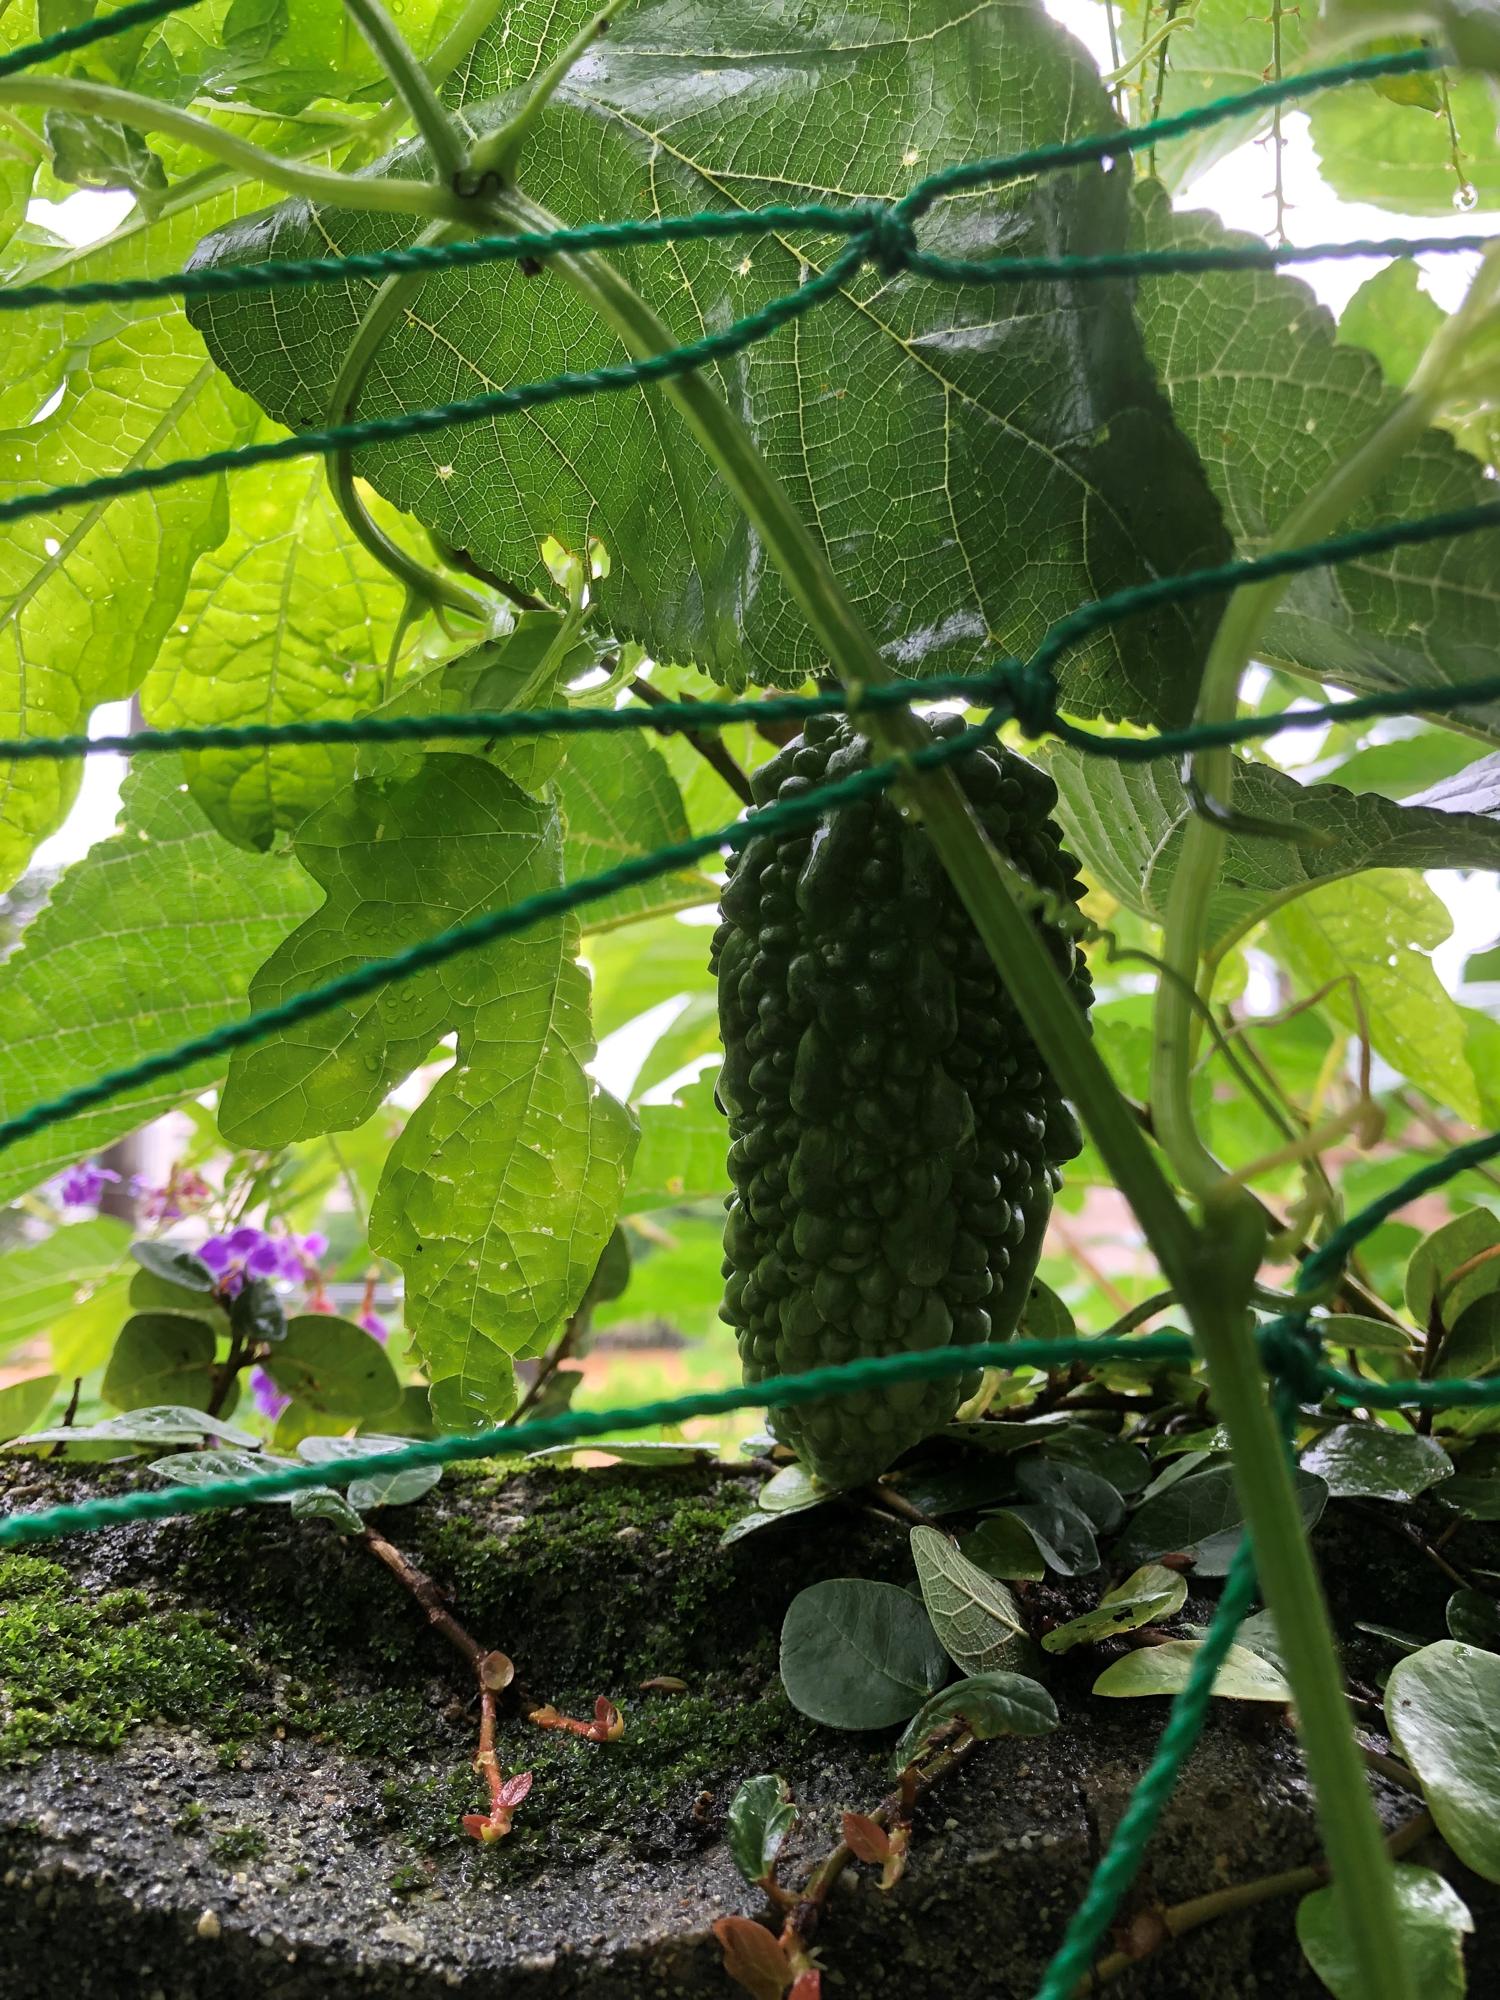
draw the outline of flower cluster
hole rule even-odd
[[[328,1238],[318,1231],[300,1237],[290,1233],[279,1237],[254,1225],[241,1225],[225,1235],[210,1236],[197,1250],[198,1259],[215,1275],[221,1291],[233,1298],[248,1280],[279,1278],[295,1282],[311,1282],[317,1291],[322,1289],[317,1261],[327,1252]],[[328,1311],[332,1307],[309,1300],[310,1309]]]
[[[97,1209],[108,1184],[120,1182],[120,1174],[95,1162],[80,1162],[59,1176],[52,1184],[50,1190],[54,1198],[66,1209]]]
[[[158,1187],[141,1174],[131,1175],[128,1191],[146,1220],[162,1222],[178,1221],[214,1199],[214,1189],[194,1170],[174,1167],[163,1185]],[[54,1200],[67,1210],[97,1210],[107,1185],[121,1182],[121,1174],[95,1161],[81,1161],[54,1179],[48,1190]]]

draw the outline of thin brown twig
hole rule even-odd
[[[786,1920],[781,1936],[782,1947],[790,1953],[804,1951],[814,1934],[833,1887],[855,1854],[842,1839],[816,1866]],[[940,1753],[914,1779],[906,1772],[902,1781],[868,1817],[878,1825],[886,1826],[899,1817],[903,1819],[939,1784],[959,1768],[980,1748],[980,1739],[967,1735]]]
[[[423,1611],[430,1625],[477,1671],[480,1662],[492,1650],[480,1644],[462,1625],[449,1609],[442,1592],[435,1580],[414,1565],[406,1555],[377,1531],[367,1527],[356,1539],[393,1574]]]
[[[1422,1533],[1415,1525],[1387,1514],[1380,1506],[1355,1499],[1348,1503],[1360,1514],[1379,1523],[1434,1564],[1446,1577],[1460,1588],[1477,1589],[1471,1578],[1454,1566]]]
[[[1407,1766],[1392,1758],[1361,1743],[1360,1750],[1363,1758],[1369,1768],[1392,1783],[1419,1797],[1424,1796],[1421,1782]]]
[[[582,1326],[582,1313],[578,1312],[570,1318],[562,1335],[552,1350],[539,1363],[537,1372],[509,1420],[510,1425],[520,1424],[536,1404],[564,1361],[570,1357]]]
[[[74,1377],[70,1398],[61,1420],[61,1427],[66,1430],[72,1428],[79,1407],[83,1377]],[[58,1458],[66,1449],[66,1440],[59,1440],[52,1448],[49,1456]]]
[[[754,803],[753,794],[748,777],[726,748],[718,731],[694,730],[683,732],[694,748],[739,798],[747,805]],[[675,706],[671,699],[642,677],[637,676],[629,682],[629,691],[650,707]],[[681,698],[683,704],[692,705],[693,697],[684,694]]]
[[[1116,1951],[1099,1960],[1074,1989],[1073,2000],[1085,2000],[1105,1985],[1127,1973],[1175,1939],[1214,1920],[1290,1894],[1305,1893],[1325,1885],[1331,1876],[1326,1860],[1311,1865],[1224,1889],[1141,1916],[1139,1933],[1132,1932],[1132,1949]],[[1430,1814],[1421,1812],[1395,1830],[1385,1841],[1386,1853],[1395,1860],[1435,1830]]]
[[[1054,1211],[1051,1222],[1054,1233],[1072,1258],[1119,1314],[1128,1314],[1133,1303],[1113,1282],[1097,1263],[1058,1213]]]
[[[225,1360],[215,1367],[213,1385],[205,1413],[213,1417],[221,1414],[225,1401],[238,1373],[251,1360],[251,1350],[239,1334],[233,1333]]]

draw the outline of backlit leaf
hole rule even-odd
[[[1143,329],[1180,423],[1194,442],[1242,557],[1261,553],[1297,505],[1378,426],[1397,401],[1373,356],[1336,341],[1333,321],[1301,280],[1268,272],[1198,273],[1141,280],[1139,297]],[[1257,655],[1317,683],[1332,682],[1362,692],[1460,683],[1495,667],[1500,614],[1500,579],[1486,535],[1474,534],[1310,572],[1287,585]],[[1483,468],[1440,430],[1431,430],[1403,454],[1393,471],[1339,524],[1348,530],[1492,499]],[[1229,234],[1209,214],[1173,214],[1162,192],[1147,187],[1140,199],[1140,240],[1151,247],[1212,248],[1250,240]],[[1372,98],[1379,111],[1377,152],[1390,132],[1413,123],[1439,130],[1439,122]],[[1464,712],[1493,736],[1500,730],[1500,704]],[[1349,93],[1329,91],[1323,103],[1347,100]]]
[[[919,1526],[911,1531],[911,1547],[926,1608],[942,1645],[962,1671],[972,1676],[1001,1668],[1025,1638],[1025,1628],[1015,1598],[1006,1586],[965,1558],[941,1532]]]
[[[1466,1991],[1462,1939],[1474,1929],[1469,1910],[1455,1890],[1435,1871],[1401,1862],[1392,1870],[1399,1935],[1406,1958],[1410,1990],[1428,2000],[1461,2000]],[[1297,1939],[1318,1977],[1337,2000],[1365,2000],[1362,1971],[1332,1889],[1323,1887],[1306,1894],[1297,1907]]]
[[[180,764],[170,756],[143,759],[125,778],[121,832],[94,847],[67,871],[0,970],[0,1015],[7,1027],[0,1049],[0,1106],[9,1117],[39,1099],[241,1015],[254,970],[313,904],[317,893],[287,856],[249,854],[228,848],[185,794]],[[223,1071],[221,1059],[201,1062],[11,1145],[0,1156],[0,1199],[8,1199],[209,1085]]]
[[[403,587],[358,544],[334,504],[321,460],[258,467],[237,474],[231,485],[228,537],[197,562],[179,615],[146,682],[142,704],[153,726],[166,727],[349,718],[368,711],[381,699],[381,673],[404,596]],[[263,850],[349,781],[355,764],[352,747],[318,746],[200,751],[185,755],[186,777],[209,819],[231,840]]]

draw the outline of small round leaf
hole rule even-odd
[[[800,1591],[788,1609],[781,1633],[780,1671],[791,1704],[815,1721],[847,1730],[875,1730],[906,1721],[941,1684],[948,1671],[947,1659],[925,1610],[909,1592],[892,1585],[860,1579],[829,1579]]]

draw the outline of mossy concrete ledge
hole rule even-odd
[[[604,1692],[626,1710],[625,1739],[603,1747],[505,1719],[499,1744],[504,1768],[536,1773],[510,1839],[486,1849],[461,1834],[459,1814],[481,1807],[472,1681],[385,1569],[325,1525],[270,1508],[127,1527],[0,1559],[0,1993],[21,2000],[324,2000],[330,1996],[663,2000],[732,1994],[708,1926],[716,1915],[760,1912],[723,1845],[724,1814],[739,1780],[764,1770],[784,1773],[805,1811],[784,1872],[791,1881],[834,1841],[841,1809],[871,1807],[885,1789],[888,1742],[815,1729],[787,1706],[776,1674],[776,1634],[790,1596],[821,1575],[856,1573],[909,1581],[904,1530],[869,1518],[785,1525],[720,1552],[720,1532],[748,1506],[754,1482],[725,1469],[451,1473],[426,1501],[381,1516],[382,1530],[445,1587],[468,1630],[512,1655],[530,1692],[577,1715]],[[1028,1996],[1150,1751],[1165,1705],[1089,1700],[1092,1666],[1058,1663],[1062,1726],[1051,1739],[988,1746],[922,1809],[909,1877],[887,1898],[858,1870],[840,1883],[822,1934],[829,1995]],[[1317,1847],[1298,1755],[1267,1710],[1221,1702],[1151,1856],[1140,1900],[1170,1902],[1314,1858]],[[1177,1942],[1120,1988],[1159,2000],[1321,1992],[1296,1951],[1289,1905],[1270,1905]],[[123,1473],[12,1459],[0,1465],[0,1510],[38,1506],[126,1483]],[[686,1690],[642,1688],[665,1676]]]

